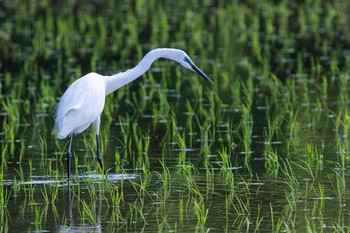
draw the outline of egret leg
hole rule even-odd
[[[71,148],[73,135],[70,135],[69,140],[69,142],[67,154],[67,173],[68,183],[70,179],[70,168],[71,152]]]
[[[96,138],[97,150],[97,159],[100,166],[104,174],[105,174],[105,172],[102,161],[102,157],[100,153],[100,139],[98,134],[96,134]]]

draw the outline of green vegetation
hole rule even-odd
[[[35,231],[93,231],[196,232],[350,232],[349,192],[350,110],[349,96],[350,66],[350,4],[346,0],[327,2],[312,0],[301,3],[267,1],[167,1],[161,4],[157,1],[137,1],[133,3],[106,0],[93,2],[69,1],[56,3],[48,1],[6,1],[0,4],[0,130],[1,151],[0,184],[0,232]],[[74,147],[71,184],[67,185],[65,153],[67,141],[58,140],[52,131],[54,111],[59,97],[72,81],[91,71],[108,75],[126,70],[137,64],[146,52],[157,47],[173,47],[185,50],[200,68],[213,79],[214,85],[210,85],[192,73],[168,61],[156,61],[150,71],[137,80],[107,97],[101,128],[101,148],[108,175],[102,176],[96,160],[94,134],[89,129],[73,141]]]

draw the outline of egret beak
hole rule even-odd
[[[205,79],[212,83],[213,85],[213,81],[201,70],[195,65],[193,64],[194,63],[190,64],[193,70],[196,72]]]

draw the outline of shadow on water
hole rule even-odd
[[[23,218],[20,224],[27,224],[35,226],[36,231],[43,229],[62,232],[102,232],[101,217],[101,209],[108,211],[109,205],[106,201],[106,185],[112,191],[118,190],[123,184],[136,179],[140,176],[136,174],[116,174],[110,173],[106,175],[89,173],[82,175],[78,175],[72,176],[70,182],[67,182],[66,178],[54,178],[47,176],[32,176],[30,180],[15,181],[11,180],[4,180],[3,184],[6,190],[15,190],[8,205],[8,215],[15,216],[11,213],[19,208],[21,212],[29,214],[35,211],[38,219],[33,221],[29,218]],[[21,225],[16,226],[12,225],[11,230],[18,230],[23,229]],[[21,190],[27,193],[23,196],[20,194]],[[77,209],[82,209],[83,215]]]
[[[70,183],[68,183],[67,194],[68,192],[67,198],[68,212],[67,225],[62,225],[58,226],[58,232],[70,232],[74,233],[93,232],[104,232],[102,231],[101,218],[101,205],[103,197],[100,194],[98,197],[97,204],[96,217],[95,215],[96,220],[96,224],[95,225],[83,224],[77,224],[74,217],[73,212],[73,205],[72,194],[70,186]]]
[[[125,180],[135,179],[140,175],[132,174],[110,174],[104,175],[96,174],[88,173],[90,174],[82,175],[73,175],[70,182],[68,182],[65,178],[57,180],[53,180],[52,177],[48,176],[32,176],[30,181],[19,181],[15,183],[14,182],[13,180],[4,180],[3,183],[6,186],[10,186],[17,185],[21,186],[30,185],[47,185],[62,186],[66,186],[70,188],[70,186],[78,185],[79,183],[83,183],[87,181],[88,180],[94,183],[108,182],[113,183],[117,183],[124,179]]]

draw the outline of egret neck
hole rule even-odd
[[[170,52],[171,53],[168,52],[174,49],[154,49],[146,54],[140,62],[135,67],[124,72],[121,72],[114,75],[109,76],[105,76],[105,81],[106,95],[107,95],[115,91],[125,85],[133,81],[139,77],[147,71],[155,60],[161,58],[165,58],[169,59],[174,60],[176,55]]]

